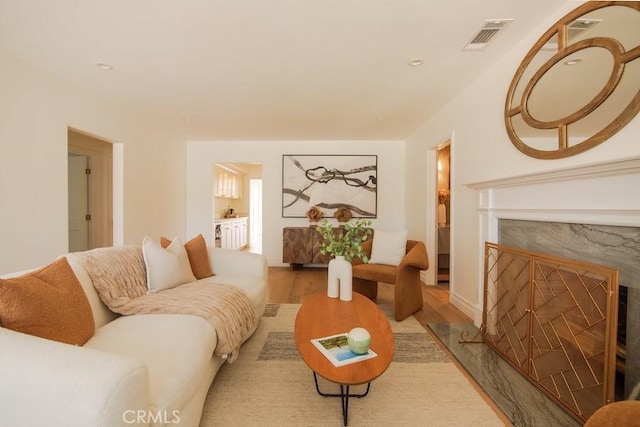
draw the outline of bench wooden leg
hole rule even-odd
[[[404,274],[396,278],[396,282],[394,292],[394,297],[395,317],[397,321],[401,321],[418,311],[423,307],[422,287],[419,276],[419,272],[417,269],[413,271],[408,271]]]
[[[353,291],[357,292],[363,295],[372,300],[376,300],[378,289],[378,282],[352,277],[352,287]]]

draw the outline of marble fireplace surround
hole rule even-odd
[[[640,382],[640,157],[635,157],[583,166],[475,183],[467,185],[479,192],[479,204],[478,211],[480,222],[479,252],[483,257],[485,241],[520,247],[529,250],[600,264],[619,269],[620,285],[628,287],[627,346],[627,356],[625,396],[630,394],[632,386]],[[475,308],[475,324],[479,326],[482,316],[483,283],[478,283],[478,304]],[[483,268],[485,263],[481,259],[479,265]],[[479,276],[483,280],[484,272],[480,272]]]

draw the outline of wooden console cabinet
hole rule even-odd
[[[300,267],[304,264],[328,264],[332,256],[328,254],[323,256],[320,252],[322,237],[316,230],[314,225],[306,227],[287,227],[283,228],[283,262],[291,264],[292,267]]]

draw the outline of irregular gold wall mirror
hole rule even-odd
[[[527,54],[511,82],[505,105],[505,120],[507,132],[513,144],[526,155],[542,159],[564,158],[583,152],[601,143],[624,127],[640,110],[640,1],[592,1],[579,6],[556,23],[541,37]]]

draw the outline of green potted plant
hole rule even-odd
[[[359,219],[350,222],[344,222],[338,230],[331,226],[327,219],[323,219],[316,228],[323,238],[320,251],[323,255],[328,254],[336,256],[343,256],[345,260],[350,262],[354,258],[360,258],[364,263],[368,262],[368,258],[362,247],[362,242],[366,241],[372,233],[372,229],[368,228],[371,224],[371,220]]]

